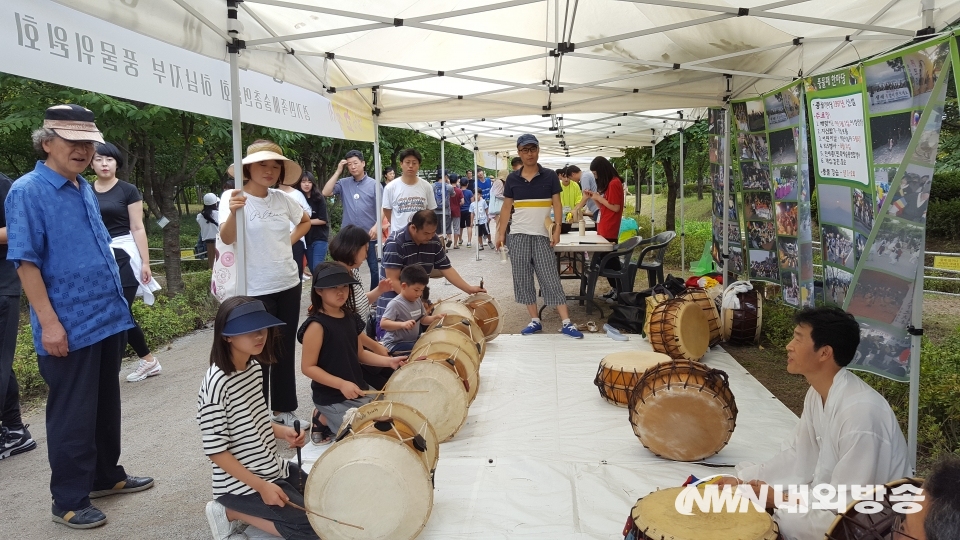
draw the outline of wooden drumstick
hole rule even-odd
[[[365,529],[361,526],[352,524],[328,517],[306,508],[298,505],[288,500],[284,503],[291,506],[294,508],[319,517],[339,524],[355,528],[361,530]]]
[[[464,293],[460,292],[462,293],[457,293],[446,298],[437,301],[434,305],[447,301],[462,295]]]
[[[395,390],[391,391],[377,390],[369,390],[365,391],[361,391],[362,395],[368,395],[391,394],[396,394],[419,393],[428,393],[428,390]]]

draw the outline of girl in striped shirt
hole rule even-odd
[[[276,440],[283,439],[293,447],[304,446],[304,433],[297,434],[293,428],[272,423],[262,391],[262,365],[274,363],[274,339],[277,327],[285,323],[267,313],[262,302],[250,297],[237,296],[227,299],[221,305],[214,323],[214,339],[209,366],[199,390],[197,420],[201,431],[204,451],[212,463],[212,483],[214,500],[207,503],[206,514],[215,540],[247,538],[242,529],[245,523],[285,539],[318,539],[304,512],[285,505],[288,500],[303,507],[302,487],[307,475],[279,455]]]

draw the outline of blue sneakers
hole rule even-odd
[[[581,339],[585,336],[581,333],[574,324],[570,323],[572,324],[565,325],[560,329],[560,333],[573,338],[577,339]]]
[[[536,322],[532,320],[528,325],[521,330],[521,335],[528,336],[542,331],[543,328],[541,323]]]

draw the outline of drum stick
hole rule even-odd
[[[428,393],[428,390],[396,390],[392,391],[376,390],[369,390],[365,391],[361,391],[362,395],[368,395],[391,394],[395,394],[418,393]]]
[[[298,505],[290,501],[286,501],[285,504],[289,505],[297,509],[305,512],[336,523],[339,524],[355,528],[361,530],[365,529],[361,526],[348,523],[335,519],[325,516],[314,511]]]
[[[462,293],[457,293],[446,298],[437,301],[434,305],[447,301],[462,295],[464,293],[460,292]]]
[[[481,289],[484,288],[484,280],[481,276],[480,283],[480,287]]]
[[[299,472],[298,476],[300,477],[300,490],[302,494],[304,488],[303,484],[302,465],[301,447],[297,446],[297,450],[298,466]],[[295,419],[294,423],[294,427],[295,433],[297,438],[299,438],[301,431],[300,421]]]

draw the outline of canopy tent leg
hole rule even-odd
[[[722,233],[722,251],[721,255],[723,263],[722,273],[723,283],[725,288],[731,286],[728,277],[729,247],[729,238],[727,233],[729,217],[729,212],[728,203],[730,191],[730,146],[729,142],[730,128],[730,107],[728,105],[724,107],[724,122],[723,137],[721,144],[723,155],[723,175],[724,183],[722,204],[723,220]]]
[[[241,46],[239,39],[240,24],[237,19],[238,11],[238,0],[228,0],[227,25],[229,33],[234,41],[227,44],[229,60],[231,100],[232,143],[234,170],[235,189],[243,189],[241,110],[239,72],[238,58]],[[236,228],[235,250],[237,279],[236,295],[246,295],[246,281],[245,226],[244,209],[240,208],[235,212]]]
[[[638,156],[637,174],[635,180],[635,205],[634,212],[639,216],[641,209],[641,195],[642,179],[639,173],[640,173],[641,167],[640,159]]]
[[[656,139],[654,137],[652,149],[652,162],[649,188],[650,202],[650,237],[655,236],[655,203],[654,196],[655,174],[655,167],[656,163],[655,158]]]
[[[446,212],[447,204],[446,189],[442,186],[444,177],[446,173],[445,164],[445,141],[444,128],[445,122],[441,120],[440,125],[440,171],[437,180],[441,185],[441,225],[439,237],[441,238],[441,244],[445,246],[446,244],[444,233],[446,229]]]
[[[383,240],[382,225],[383,221],[382,190],[375,186],[377,213],[376,229],[377,247],[377,272],[380,276],[381,272],[383,249]],[[373,154],[374,152],[375,181],[379,185],[381,181],[382,171],[382,165],[380,153],[379,120],[379,113],[373,114],[374,142]],[[374,90],[374,103],[376,104],[378,91]]]
[[[478,175],[477,154],[478,148],[475,137],[473,152],[473,168],[474,174],[473,201],[478,202],[481,196],[477,182]],[[479,253],[481,243],[481,239],[479,237],[479,230],[476,215],[473,218],[473,226],[472,226],[475,243],[474,247],[476,260],[481,260]],[[479,209],[479,202],[476,207]]]
[[[680,204],[680,234],[681,256],[681,266],[680,275],[683,276],[686,270],[685,259],[685,234],[684,211],[684,152],[683,148],[684,142],[684,128],[679,128],[679,138],[680,188],[679,192]]]

